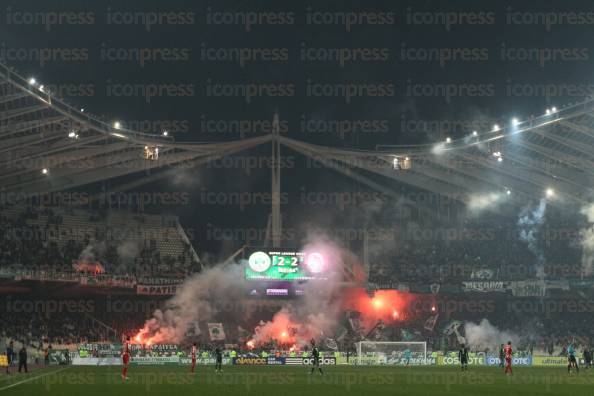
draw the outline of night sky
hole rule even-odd
[[[594,71],[592,57],[594,15],[591,2],[511,1],[319,1],[311,2],[245,1],[149,1],[103,2],[20,0],[0,3],[0,58],[26,77],[34,76],[70,103],[109,120],[120,120],[128,128],[156,134],[166,129],[179,141],[225,141],[267,134],[275,109],[281,116],[281,133],[296,139],[336,147],[372,149],[378,145],[426,143],[489,129],[493,123],[506,123],[512,117],[525,118],[543,113],[547,106],[559,107],[586,99],[594,90]],[[265,160],[271,151],[267,146],[244,153],[237,159],[182,171],[176,179],[142,187],[144,192],[171,191],[185,197],[176,203],[147,205],[146,211],[180,214],[199,251],[230,251],[244,241],[217,237],[216,229],[264,230],[270,208],[264,195],[269,193],[270,172]],[[388,199],[332,171],[312,166],[301,156],[284,148],[283,213],[286,226],[302,231],[310,224],[326,227],[355,227],[360,223],[361,207],[388,206]],[[355,200],[343,208],[329,203],[334,192],[358,193]],[[244,207],[230,203],[233,193],[250,192],[251,203]],[[309,192],[328,193],[314,202],[303,197]],[[214,204],[205,198],[207,191],[221,194]],[[300,243],[297,235],[288,245]],[[244,168],[245,160],[256,165]]]

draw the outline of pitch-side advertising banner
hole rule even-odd
[[[532,358],[531,356],[527,356],[525,357],[512,357],[512,366],[531,366],[532,364]],[[501,363],[500,357],[496,356],[487,356],[485,363],[488,366],[499,366]]]
[[[290,358],[278,357],[239,357],[232,360],[234,365],[281,365],[285,364],[285,360]]]
[[[180,358],[177,356],[147,356],[143,357],[132,357],[131,364],[140,365],[169,365],[176,364],[176,365],[180,363]]]
[[[450,355],[446,356],[437,356],[437,365],[460,365],[460,361],[458,356],[453,356]],[[469,356],[469,365],[485,365],[486,358],[483,354],[479,356]]]
[[[288,357],[284,359],[286,365],[313,365],[314,357]],[[320,359],[320,365],[336,365],[336,357],[325,357]]]
[[[534,366],[567,366],[568,359],[564,356],[535,356],[531,359]]]

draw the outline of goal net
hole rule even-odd
[[[427,351],[426,342],[382,342],[362,341],[357,343],[357,365],[422,365],[427,364]]]

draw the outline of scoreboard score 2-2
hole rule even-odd
[[[248,253],[245,268],[245,278],[248,280],[269,280],[288,281],[301,280],[322,279],[325,269],[325,264],[323,256],[317,252],[307,252],[291,250],[265,249],[253,250]]]

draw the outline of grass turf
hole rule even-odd
[[[224,366],[223,373],[214,373],[214,366],[198,366],[196,374],[190,374],[188,366],[132,366],[129,370],[130,380],[123,384],[120,375],[121,368],[116,366],[68,367],[53,366],[24,374],[0,375],[0,395],[86,396],[99,395],[103,396],[120,395],[132,396],[141,395],[234,395],[282,396],[303,395],[309,396],[320,395],[417,395],[534,395],[577,396],[594,394],[594,370],[582,370],[579,375],[569,376],[563,367],[553,368],[515,367],[513,376],[505,376],[499,368],[483,367],[473,367],[463,374],[455,367],[372,367],[326,366],[324,376],[317,374],[309,375],[310,367],[282,366]]]

